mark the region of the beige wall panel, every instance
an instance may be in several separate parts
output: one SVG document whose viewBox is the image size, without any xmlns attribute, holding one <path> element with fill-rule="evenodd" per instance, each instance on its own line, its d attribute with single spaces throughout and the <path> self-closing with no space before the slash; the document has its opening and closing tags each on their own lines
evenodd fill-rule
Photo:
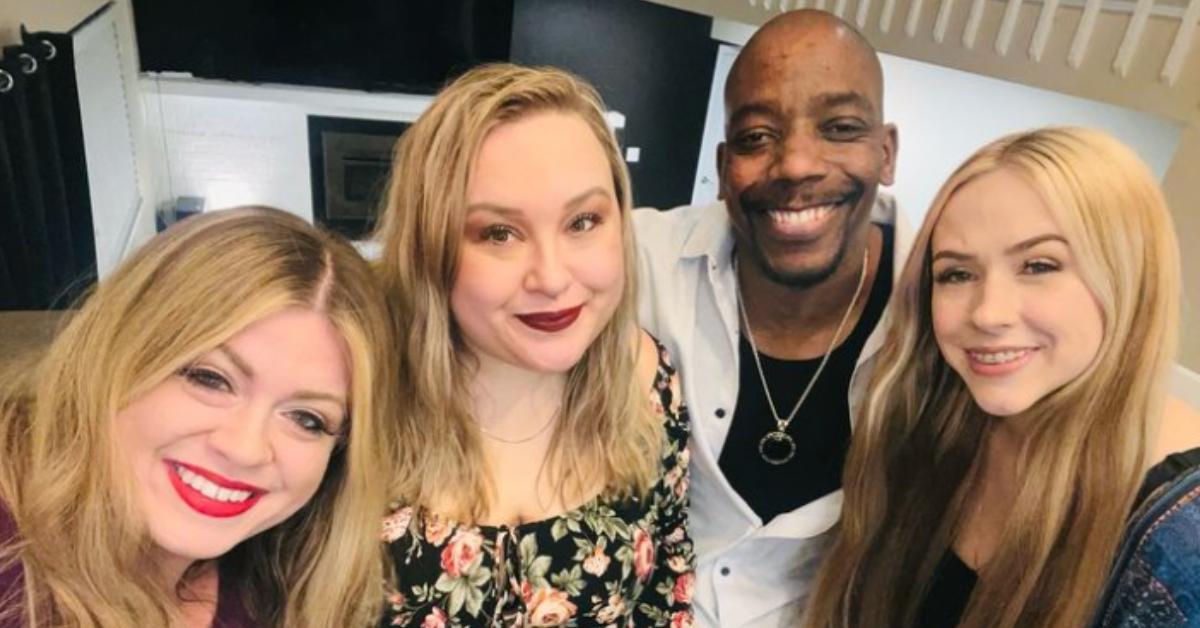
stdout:
<svg viewBox="0 0 1200 628">
<path fill-rule="evenodd" d="M 941 0 L 925 0 L 916 37 L 908 38 L 902 24 L 907 17 L 909 2 L 898 2 L 892 27 L 887 35 L 878 31 L 878 20 L 883 4 L 881 0 L 872 0 L 863 33 L 883 52 L 1114 104 L 1182 121 L 1200 120 L 1200 43 L 1193 44 L 1175 86 L 1168 86 L 1158 78 L 1179 26 L 1179 20 L 1150 16 L 1126 79 L 1121 79 L 1111 67 L 1132 15 L 1100 12 L 1084 62 L 1078 70 L 1069 67 L 1066 57 L 1082 12 L 1081 8 L 1060 6 L 1041 64 L 1033 61 L 1026 53 L 1041 9 L 1041 2 L 1023 2 L 1008 55 L 1000 57 L 993 48 L 1006 3 L 1001 0 L 988 0 L 975 47 L 969 50 L 961 46 L 962 32 L 972 0 L 955 0 L 945 43 L 937 44 L 932 37 L 933 25 Z M 777 14 L 777 10 L 766 11 L 743 0 L 651 0 L 657 3 L 749 24 L 759 24 Z M 859 0 L 849 0 L 845 14 L 852 20 L 857 11 Z"/>
<path fill-rule="evenodd" d="M 1200 245 L 1200 150 L 1200 125 L 1192 124 L 1185 130 L 1174 160 L 1164 179 L 1164 192 L 1171 207 L 1175 224 L 1181 243 L 1184 288 L 1183 293 L 1184 306 L 1181 333 L 1180 362 L 1191 371 L 1200 373 Z"/>
<path fill-rule="evenodd" d="M 30 30 L 67 31 L 105 3 L 105 0 L 4 0 L 0 10 L 0 44 L 10 44 L 19 41 L 19 28 L 23 22 Z"/>
</svg>

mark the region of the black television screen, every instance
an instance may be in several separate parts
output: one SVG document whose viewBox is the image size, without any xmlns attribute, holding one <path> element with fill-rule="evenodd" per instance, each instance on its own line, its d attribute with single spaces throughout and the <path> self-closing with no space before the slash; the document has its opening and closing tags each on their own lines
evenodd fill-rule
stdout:
<svg viewBox="0 0 1200 628">
<path fill-rule="evenodd" d="M 204 78 L 414 93 L 433 93 L 450 78 L 478 63 L 508 59 L 514 0 L 207 0 L 133 0 L 140 59 L 143 71 L 178 71 Z"/>
</svg>

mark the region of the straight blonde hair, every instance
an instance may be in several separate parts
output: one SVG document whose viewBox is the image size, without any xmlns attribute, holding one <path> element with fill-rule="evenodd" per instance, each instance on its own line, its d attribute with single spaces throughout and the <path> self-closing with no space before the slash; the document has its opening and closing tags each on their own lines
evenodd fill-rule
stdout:
<svg viewBox="0 0 1200 628">
<path fill-rule="evenodd" d="M 370 268 L 347 243 L 277 209 L 243 208 L 193 217 L 151 240 L 94 290 L 57 336 L 39 365 L 0 399 L 0 496 L 16 520 L 20 538 L 0 555 L 23 570 L 23 617 L 30 626 L 114 627 L 178 625 L 176 593 L 156 578 L 151 545 L 133 499 L 129 476 L 117 458 L 112 423 L 121 408 L 252 323 L 285 308 L 302 307 L 325 314 L 344 339 L 351 375 L 349 431 L 332 455 L 322 483 L 309 503 L 282 524 L 248 539 L 220 559 L 222 576 L 235 573 L 242 600 L 259 626 L 296 627 L 362 626 L 376 622 L 385 575 L 392 573 L 378 544 L 380 519 L 386 508 L 386 486 L 375 478 L 388 474 L 396 441 L 392 322 Z"/>
<path fill-rule="evenodd" d="M 845 502 L 840 534 L 819 574 L 808 609 L 806 626 L 821 627 L 913 626 L 937 565 L 954 540 L 988 422 L 998 420 L 979 409 L 961 379 L 940 355 L 932 330 L 930 241 L 949 199 L 964 185 L 982 175 L 1002 169 L 1017 173 L 1039 192 L 1068 239 L 1082 275 L 1104 314 L 1104 336 L 1096 358 L 1076 379 L 1037 402 L 1021 420 L 1032 427 L 1019 456 L 1018 492 L 995 555 L 983 568 L 959 626 L 1039 628 L 1085 625 L 1092 615 L 1146 467 L 1149 437 L 1163 411 L 1165 376 L 1176 346 L 1181 287 L 1178 249 L 1166 204 L 1152 174 L 1130 149 L 1098 131 L 1075 128 L 1049 128 L 1002 137 L 973 154 L 943 185 L 927 216 L 892 297 L 892 321 L 851 446 L 845 474 Z"/>
<path fill-rule="evenodd" d="M 375 238 L 383 245 L 377 268 L 398 314 L 405 368 L 401 388 L 413 420 L 406 421 L 405 448 L 396 494 L 404 503 L 421 506 L 452 500 L 450 515 L 461 521 L 473 521 L 486 514 L 493 490 L 469 404 L 468 387 L 472 362 L 450 310 L 449 297 L 456 276 L 466 208 L 466 190 L 480 145 L 492 128 L 543 111 L 575 114 L 589 126 L 607 157 L 619 207 L 623 241 L 624 287 L 615 313 L 567 377 L 560 421 L 552 438 L 549 463 L 564 495 L 579 494 L 599 484 L 615 495 L 645 495 L 657 476 L 661 443 L 661 426 L 650 411 L 647 394 L 637 382 L 634 347 L 638 347 L 636 309 L 637 273 L 630 214 L 631 200 L 628 174 L 613 135 L 605 123 L 603 103 L 595 90 L 577 77 L 556 69 L 494 64 L 474 68 L 447 86 L 398 142 L 386 203 Z"/>
</svg>

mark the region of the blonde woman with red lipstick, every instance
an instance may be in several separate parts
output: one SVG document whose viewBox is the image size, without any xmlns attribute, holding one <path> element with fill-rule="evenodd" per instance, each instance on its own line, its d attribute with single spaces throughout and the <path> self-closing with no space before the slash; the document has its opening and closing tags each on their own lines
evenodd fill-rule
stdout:
<svg viewBox="0 0 1200 628">
<path fill-rule="evenodd" d="M 1200 619 L 1200 556 L 1194 552 L 1200 520 L 1200 413 L 1166 396 L 1165 385 L 1175 352 L 1181 292 L 1179 253 L 1169 213 L 1155 178 L 1131 150 L 1101 132 L 1074 128 L 1050 128 L 1006 136 L 979 150 L 952 175 L 932 204 L 894 293 L 892 325 L 855 432 L 845 474 L 846 498 L 840 535 L 824 564 L 808 608 L 807 627 L 944 627 L 1051 628 L 1089 626 L 1190 626 Z"/>
<path fill-rule="evenodd" d="M 134 626 L 308 627 L 361 626 L 374 622 L 388 570 L 378 546 L 378 521 L 386 505 L 386 488 L 375 478 L 389 470 L 397 440 L 393 397 L 392 330 L 382 295 L 368 266 L 348 244 L 276 209 L 250 208 L 203 214 L 158 235 L 100 284 L 71 317 L 39 363 L 0 397 L 0 626 L 128 628 Z"/>
<path fill-rule="evenodd" d="M 384 536 L 396 566 L 397 583 L 381 623 L 405 626 L 527 626 L 588 625 L 690 626 L 693 550 L 686 526 L 688 424 L 675 373 L 661 346 L 637 328 L 628 176 L 595 91 L 574 76 L 553 69 L 497 65 L 473 69 L 447 87 L 400 140 L 381 235 L 383 255 L 378 267 L 399 314 L 405 367 L 400 389 L 405 400 L 405 455 L 393 514 L 386 519 Z"/>
</svg>

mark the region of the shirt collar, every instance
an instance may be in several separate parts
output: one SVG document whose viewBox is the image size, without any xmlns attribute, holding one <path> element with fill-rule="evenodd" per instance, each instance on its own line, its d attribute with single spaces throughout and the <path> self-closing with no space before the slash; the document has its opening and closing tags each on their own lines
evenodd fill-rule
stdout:
<svg viewBox="0 0 1200 628">
<path fill-rule="evenodd" d="M 702 208 L 700 217 L 686 237 L 681 252 L 681 257 L 685 259 L 704 257 L 717 264 L 730 263 L 734 242 L 731 223 L 728 217 L 727 210 L 723 201 L 717 201 Z"/>
</svg>

